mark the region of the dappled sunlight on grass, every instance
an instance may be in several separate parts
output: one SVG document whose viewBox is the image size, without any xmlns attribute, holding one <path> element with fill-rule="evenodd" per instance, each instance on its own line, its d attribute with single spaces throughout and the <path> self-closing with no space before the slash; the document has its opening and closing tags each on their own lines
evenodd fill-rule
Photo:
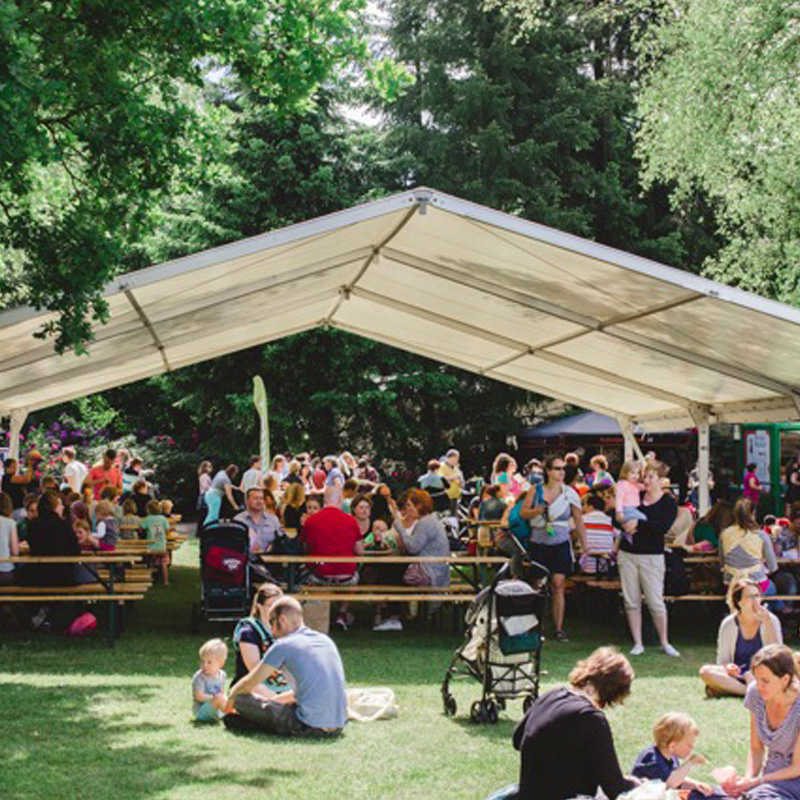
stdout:
<svg viewBox="0 0 800 800">
<path fill-rule="evenodd" d="M 156 586 L 135 609 L 126 632 L 113 649 L 100 638 L 85 640 L 21 633 L 0 636 L 0 680 L 5 748 L 0 787 L 2 800 L 26 800 L 31 797 L 88 798 L 118 797 L 127 800 L 204 800 L 341 797 L 399 800 L 427 796 L 450 800 L 477 800 L 517 777 L 518 756 L 511 746 L 511 734 L 522 713 L 521 701 L 510 702 L 496 726 L 475 726 L 468 720 L 471 703 L 482 695 L 479 683 L 468 679 L 452 684 L 459 711 L 454 719 L 443 714 L 440 685 L 461 636 L 448 629 L 438 631 L 413 624 L 401 633 L 376 634 L 369 630 L 367 609 L 359 610 L 359 626 L 345 633 L 335 632 L 350 685 L 394 687 L 401 708 L 398 720 L 349 726 L 344 736 L 334 741 L 285 741 L 261 735 L 233 735 L 220 726 L 192 724 L 190 682 L 201 641 L 214 635 L 231 636 L 229 626 L 207 626 L 198 637 L 190 633 L 189 608 L 198 595 L 195 543 L 181 549 L 169 587 Z M 637 752 L 650 743 L 652 722 L 663 711 L 680 708 L 695 717 L 701 729 L 698 747 L 715 765 L 733 763 L 743 767 L 747 738 L 747 715 L 738 700 L 705 700 L 697 675 L 700 664 L 713 657 L 715 629 L 708 621 L 679 620 L 673 638 L 684 657 L 670 660 L 653 647 L 633 662 L 638 675 L 629 702 L 609 714 L 623 768 L 629 769 Z M 571 642 L 545 644 L 543 689 L 565 681 L 575 662 L 599 645 L 614 642 L 627 651 L 627 637 L 619 617 L 598 621 L 581 620 L 569 617 Z"/>
</svg>

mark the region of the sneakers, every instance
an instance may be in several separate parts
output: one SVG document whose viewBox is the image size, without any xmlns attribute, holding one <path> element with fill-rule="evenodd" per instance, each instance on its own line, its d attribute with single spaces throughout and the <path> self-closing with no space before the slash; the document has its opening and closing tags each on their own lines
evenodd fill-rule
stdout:
<svg viewBox="0 0 800 800">
<path fill-rule="evenodd" d="M 347 631 L 348 627 L 347 621 L 344 615 L 338 615 L 335 621 L 336 626 L 340 628 L 343 631 Z"/>
<path fill-rule="evenodd" d="M 668 656 L 673 657 L 680 657 L 680 653 L 670 644 L 668 643 L 662 647 L 663 652 Z"/>
<path fill-rule="evenodd" d="M 645 651 L 645 647 L 641 644 L 636 644 L 628 653 L 633 656 L 637 656 L 642 655 Z"/>
<path fill-rule="evenodd" d="M 48 612 L 48 608 L 46 606 L 42 606 L 36 614 L 32 617 L 30 622 L 32 630 L 37 630 L 43 627 L 47 617 Z"/>
<path fill-rule="evenodd" d="M 403 624 L 398 618 L 390 618 L 373 626 L 373 631 L 403 631 Z"/>
<path fill-rule="evenodd" d="M 567 633 L 563 629 L 555 631 L 554 636 L 554 640 L 561 642 L 568 642 L 569 640 Z"/>
</svg>

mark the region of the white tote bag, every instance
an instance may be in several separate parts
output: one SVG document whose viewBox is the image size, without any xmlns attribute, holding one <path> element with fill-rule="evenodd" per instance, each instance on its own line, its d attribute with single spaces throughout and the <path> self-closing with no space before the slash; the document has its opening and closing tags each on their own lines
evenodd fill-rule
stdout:
<svg viewBox="0 0 800 800">
<path fill-rule="evenodd" d="M 384 719 L 396 718 L 399 713 L 399 707 L 393 690 L 387 687 L 371 687 L 369 688 L 354 688 L 346 690 L 347 697 L 348 719 L 360 722 L 369 722 Z"/>
</svg>

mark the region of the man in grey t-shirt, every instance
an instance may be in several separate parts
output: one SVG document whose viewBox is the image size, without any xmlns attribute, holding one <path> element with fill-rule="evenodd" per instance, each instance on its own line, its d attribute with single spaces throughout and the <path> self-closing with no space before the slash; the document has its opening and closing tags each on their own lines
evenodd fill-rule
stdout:
<svg viewBox="0 0 800 800">
<path fill-rule="evenodd" d="M 347 721 L 347 706 L 343 665 L 335 644 L 329 637 L 304 625 L 301 605 L 292 597 L 282 597 L 273 604 L 270 614 L 270 625 L 276 640 L 264 656 L 262 662 L 235 684 L 229 695 L 228 711 L 235 710 L 237 714 L 226 714 L 225 723 L 230 728 L 243 727 L 237 717 L 243 718 L 247 726 L 282 735 L 338 735 Z M 284 670 L 294 689 L 293 702 L 286 702 L 281 696 L 271 699 L 250 693 L 258 686 L 275 675 L 280 670 Z"/>
</svg>

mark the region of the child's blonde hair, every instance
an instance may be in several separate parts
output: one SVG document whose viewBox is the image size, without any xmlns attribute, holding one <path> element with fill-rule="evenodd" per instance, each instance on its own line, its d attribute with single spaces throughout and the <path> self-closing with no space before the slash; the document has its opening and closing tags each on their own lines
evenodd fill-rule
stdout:
<svg viewBox="0 0 800 800">
<path fill-rule="evenodd" d="M 634 473 L 641 474 L 641 463 L 635 460 L 627 460 L 629 461 L 624 461 L 620 469 L 619 475 L 619 479 L 629 479 L 630 475 Z"/>
<path fill-rule="evenodd" d="M 216 657 L 224 663 L 228 655 L 228 647 L 222 639 L 217 638 L 206 641 L 200 648 L 199 655 L 201 659 L 212 657 Z"/>
<path fill-rule="evenodd" d="M 88 520 L 79 518 L 75 520 L 72 524 L 73 530 L 77 533 L 78 531 L 82 531 L 87 533 L 91 533 L 91 528 Z"/>
<path fill-rule="evenodd" d="M 167 499 L 161 501 L 160 506 L 160 510 L 163 515 L 167 516 L 171 515 L 174 505 L 172 501 Z"/>
<path fill-rule="evenodd" d="M 656 721 L 653 730 L 653 738 L 656 746 L 665 750 L 671 743 L 682 740 L 691 734 L 700 732 L 697 725 L 689 715 L 681 712 L 669 712 L 660 716 Z"/>
<path fill-rule="evenodd" d="M 112 503 L 107 500 L 102 500 L 97 503 L 95 510 L 96 516 L 99 518 L 109 518 L 114 516 L 114 508 Z"/>
</svg>

